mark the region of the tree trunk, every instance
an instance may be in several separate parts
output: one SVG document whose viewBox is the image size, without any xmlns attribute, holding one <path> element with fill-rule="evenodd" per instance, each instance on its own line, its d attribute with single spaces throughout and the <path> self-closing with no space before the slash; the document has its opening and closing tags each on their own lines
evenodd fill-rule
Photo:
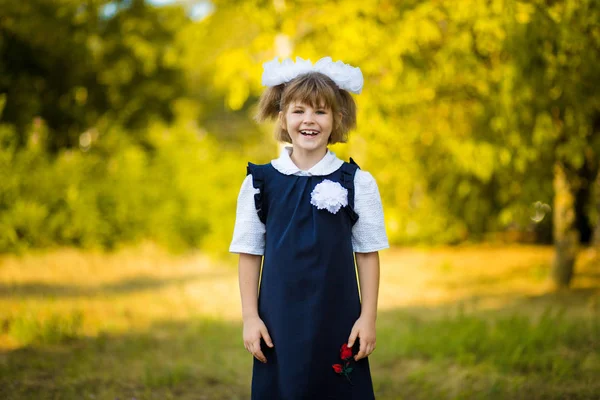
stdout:
<svg viewBox="0 0 600 400">
<path fill-rule="evenodd" d="M 595 183 L 594 188 L 595 196 L 594 198 L 597 218 L 596 223 L 594 230 L 593 237 L 591 244 L 597 250 L 595 251 L 600 251 L 600 168 L 596 175 Z"/>
<path fill-rule="evenodd" d="M 574 273 L 574 267 L 579 245 L 579 233 L 576 226 L 575 203 L 575 194 L 574 181 L 569 179 L 568 171 L 561 162 L 556 162 L 554 169 L 554 224 L 553 228 L 555 249 L 555 255 L 552 268 L 552 278 L 557 287 L 563 288 L 569 286 Z"/>
</svg>

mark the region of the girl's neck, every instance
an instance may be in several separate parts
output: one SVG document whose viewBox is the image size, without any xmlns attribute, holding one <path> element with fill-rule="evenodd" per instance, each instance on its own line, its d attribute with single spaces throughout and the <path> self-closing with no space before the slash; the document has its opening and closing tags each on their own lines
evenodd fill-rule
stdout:
<svg viewBox="0 0 600 400">
<path fill-rule="evenodd" d="M 327 148 L 322 149 L 318 149 L 314 151 L 307 151 L 301 148 L 293 146 L 290 156 L 291 159 L 298 168 L 306 172 L 324 158 L 323 157 L 327 154 Z"/>
</svg>

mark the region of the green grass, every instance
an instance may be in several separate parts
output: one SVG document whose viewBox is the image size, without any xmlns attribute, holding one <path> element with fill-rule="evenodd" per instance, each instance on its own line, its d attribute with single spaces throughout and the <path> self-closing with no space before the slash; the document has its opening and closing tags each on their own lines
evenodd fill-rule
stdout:
<svg viewBox="0 0 600 400">
<path fill-rule="evenodd" d="M 15 318 L 6 320 L 5 324 L 8 328 L 8 333 L 18 342 L 24 345 L 37 344 L 55 344 L 67 342 L 76 339 L 81 336 L 81 331 L 83 312 L 72 312 L 71 315 L 64 316 L 59 314 L 53 314 L 49 318 L 42 320 L 32 314 L 27 314 L 19 315 Z"/>
<path fill-rule="evenodd" d="M 41 399 L 179 399 L 249 399 L 252 360 L 241 344 L 241 329 L 235 267 L 214 264 L 199 255 L 172 257 L 154 248 L 142 247 L 113 254 L 91 253 L 69 250 L 0 259 L 0 400 Z M 551 248 L 483 248 L 395 250 L 382 254 L 382 278 L 376 351 L 370 358 L 377 399 L 600 399 L 600 280 L 597 259 L 585 258 L 578 266 L 578 276 L 571 290 L 557 293 L 549 290 L 545 279 L 540 278 L 551 255 Z"/>
<path fill-rule="evenodd" d="M 68 345 L 42 346 L 28 346 L 4 355 L 0 368 L 0 398 L 5 399 L 113 399 L 117 398 L 124 399 L 194 399 L 203 398 L 228 399 L 241 398 L 246 391 L 248 359 L 238 348 L 239 327 L 234 324 L 223 324 L 217 321 L 205 321 L 195 320 L 184 323 L 164 323 L 155 325 L 147 332 L 130 333 L 122 335 L 101 334 L 93 338 L 81 339 Z"/>
<path fill-rule="evenodd" d="M 505 399 L 520 398 L 553 399 L 576 398 L 596 398 L 600 393 L 600 384 L 596 381 L 600 373 L 600 318 L 568 318 L 564 312 L 554 312 L 549 309 L 536 322 L 524 314 L 502 315 L 465 315 L 458 311 L 456 315 L 426 319 L 404 311 L 381 317 L 378 342 L 384 343 L 378 347 L 377 368 L 383 371 L 379 376 L 383 378 L 379 393 L 383 398 L 401 398 L 405 392 L 414 393 L 405 398 L 470 398 L 483 399 L 492 398 Z M 398 384 L 387 370 L 394 370 L 401 378 L 402 384 Z M 405 374 L 399 364 L 406 363 L 409 373 Z"/>
</svg>

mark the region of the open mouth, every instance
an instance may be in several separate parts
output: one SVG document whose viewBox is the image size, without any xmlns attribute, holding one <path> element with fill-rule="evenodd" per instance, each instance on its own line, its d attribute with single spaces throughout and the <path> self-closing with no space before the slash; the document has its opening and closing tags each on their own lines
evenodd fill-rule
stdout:
<svg viewBox="0 0 600 400">
<path fill-rule="evenodd" d="M 312 130 L 301 130 L 300 133 L 305 136 L 316 136 L 319 132 L 320 131 Z"/>
</svg>

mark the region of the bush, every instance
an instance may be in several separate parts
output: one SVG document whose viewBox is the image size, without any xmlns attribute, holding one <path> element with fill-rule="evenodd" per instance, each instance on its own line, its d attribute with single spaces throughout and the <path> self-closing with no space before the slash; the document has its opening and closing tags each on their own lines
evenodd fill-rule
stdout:
<svg viewBox="0 0 600 400">
<path fill-rule="evenodd" d="M 222 149 L 214 138 L 182 125 L 167 126 L 155 123 L 147 134 L 148 142 L 143 145 L 130 139 L 126 133 L 116 128 L 106 129 L 101 136 L 95 132 L 86 134 L 90 139 L 85 148 L 64 150 L 51 157 L 43 150 L 43 135 L 31 134 L 37 140 L 31 140 L 24 148 L 16 148 L 16 132 L 7 126 L 0 126 L 0 236 L 0 252 L 14 252 L 28 249 L 67 245 L 88 248 L 112 248 L 121 243 L 128 243 L 150 238 L 176 251 L 202 246 L 214 253 L 225 253 L 231 238 L 238 190 L 245 173 L 245 164 L 239 161 L 242 149 Z"/>
</svg>

